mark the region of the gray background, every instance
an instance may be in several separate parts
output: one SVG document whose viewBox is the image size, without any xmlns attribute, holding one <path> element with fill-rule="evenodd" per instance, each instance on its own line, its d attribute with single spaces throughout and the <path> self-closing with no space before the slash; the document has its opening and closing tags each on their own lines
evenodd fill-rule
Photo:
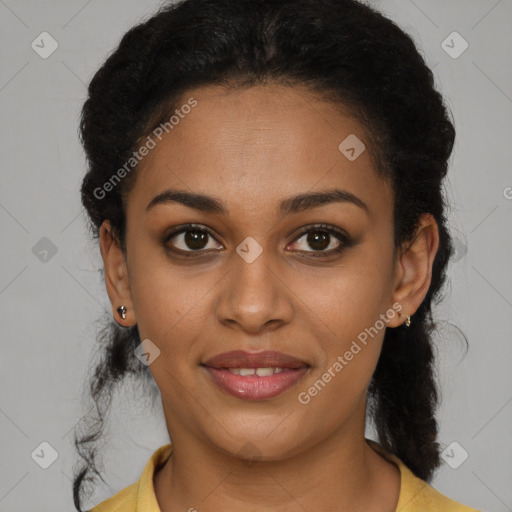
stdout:
<svg viewBox="0 0 512 512">
<path fill-rule="evenodd" d="M 1 118 L 0 259 L 0 315 L 2 354 L 0 361 L 0 511 L 74 511 L 71 495 L 72 466 L 75 459 L 72 443 L 72 429 L 81 415 L 80 395 L 88 362 L 93 355 L 96 318 L 110 308 L 98 271 L 102 263 L 97 249 L 88 239 L 78 194 L 85 163 L 77 135 L 78 115 L 91 77 L 128 28 L 154 11 L 160 2 L 135 0 L 73 1 L 0 0 L 0 114 Z M 449 217 L 459 251 L 449 270 L 450 281 L 446 300 L 437 310 L 442 326 L 439 333 L 439 376 L 442 387 L 440 443 L 444 447 L 456 440 L 470 455 L 456 470 L 444 462 L 432 485 L 455 500 L 489 512 L 512 511 L 512 313 L 512 236 L 511 112 L 512 108 L 511 34 L 512 8 L 511 0 L 383 0 L 372 3 L 413 36 L 435 74 L 438 87 L 444 93 L 455 118 L 457 139 L 446 189 L 453 206 Z M 93 504 L 135 481 L 155 448 L 169 441 L 161 410 L 153 414 L 141 407 L 144 397 L 128 387 L 126 393 L 115 400 L 110 435 L 105 435 L 104 464 L 110 486 L 98 487 Z M 48 59 L 42 59 L 30 46 L 43 30 L 50 33 L 60 46 Z M 42 469 L 30 455 L 45 440 L 59 455 L 49 469 Z M 458 58 L 451 58 L 440 44 L 455 30 L 470 44 Z M 458 326 L 471 342 L 466 358 Z M 56 254 L 39 252 L 55 246 Z"/>
</svg>

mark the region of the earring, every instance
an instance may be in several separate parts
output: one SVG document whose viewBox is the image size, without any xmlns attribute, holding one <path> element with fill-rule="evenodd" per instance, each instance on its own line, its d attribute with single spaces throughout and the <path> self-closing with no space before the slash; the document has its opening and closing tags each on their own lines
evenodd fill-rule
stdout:
<svg viewBox="0 0 512 512">
<path fill-rule="evenodd" d="M 117 309 L 117 311 L 122 319 L 126 319 L 126 315 L 127 311 L 126 307 L 123 305 Z"/>
<path fill-rule="evenodd" d="M 409 327 L 411 323 L 411 318 L 408 314 L 405 322 L 406 327 Z"/>
</svg>

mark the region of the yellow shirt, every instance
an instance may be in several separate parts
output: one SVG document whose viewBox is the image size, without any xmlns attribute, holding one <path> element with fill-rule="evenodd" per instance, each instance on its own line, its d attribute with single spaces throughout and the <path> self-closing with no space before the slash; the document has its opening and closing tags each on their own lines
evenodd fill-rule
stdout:
<svg viewBox="0 0 512 512">
<path fill-rule="evenodd" d="M 388 460 L 398 466 L 401 476 L 401 487 L 396 512 L 481 512 L 475 509 L 456 502 L 441 494 L 426 482 L 416 477 L 402 461 L 393 454 L 387 452 L 375 441 L 367 439 L 371 446 Z M 90 512 L 161 512 L 154 492 L 153 479 L 156 468 L 163 464 L 171 454 L 172 449 L 170 443 L 159 447 L 153 454 L 147 463 L 139 480 L 93 508 Z"/>
</svg>

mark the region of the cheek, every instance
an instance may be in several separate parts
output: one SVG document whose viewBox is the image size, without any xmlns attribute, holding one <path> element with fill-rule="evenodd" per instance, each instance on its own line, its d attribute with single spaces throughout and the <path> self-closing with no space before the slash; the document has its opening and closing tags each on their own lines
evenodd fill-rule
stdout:
<svg viewBox="0 0 512 512">
<path fill-rule="evenodd" d="M 322 361 L 322 365 L 316 368 L 305 386 L 298 390 L 297 395 L 298 408 L 301 412 L 301 428 L 313 431 L 320 440 L 327 433 L 338 427 L 348 418 L 352 418 L 365 408 L 366 392 L 380 355 L 385 328 L 373 329 L 375 322 L 370 326 L 363 323 L 364 327 L 360 328 L 353 323 L 351 318 L 344 322 L 338 321 L 339 330 L 337 336 L 331 335 L 322 341 L 326 357 Z M 318 418 L 322 418 L 319 430 Z"/>
<path fill-rule="evenodd" d="M 175 278 L 158 279 L 154 282 L 146 278 L 138 287 L 137 302 L 135 306 L 139 331 L 141 335 L 152 340 L 162 350 L 166 349 L 175 354 L 186 349 L 190 350 L 201 328 L 202 319 L 201 306 L 208 299 L 204 297 L 208 290 L 207 287 L 194 286 L 190 281 L 185 282 Z"/>
<path fill-rule="evenodd" d="M 389 306 L 388 302 L 390 294 L 389 266 L 385 261 L 370 257 L 361 250 L 354 257 L 348 258 L 328 272 L 303 273 L 299 279 L 295 278 L 293 291 L 304 303 L 303 312 L 315 325 L 319 330 L 319 337 L 327 353 L 338 352 L 349 346 L 352 339 L 356 339 L 360 333 L 374 325 L 380 314 L 384 313 Z"/>
<path fill-rule="evenodd" d="M 389 271 L 388 264 L 383 258 L 378 259 L 374 251 L 362 250 L 355 256 L 344 260 L 342 265 L 333 269 L 328 276 L 320 273 L 304 277 L 297 281 L 294 291 L 299 297 L 304 297 L 306 306 L 301 313 L 321 348 L 313 381 L 321 380 L 308 396 L 320 407 L 325 407 L 328 402 L 336 403 L 343 399 L 343 407 L 350 408 L 360 397 L 364 395 L 378 360 L 386 327 L 386 323 L 381 319 L 389 312 Z"/>
<path fill-rule="evenodd" d="M 187 347 L 178 340 L 188 340 L 189 347 L 201 325 L 199 319 L 201 309 L 208 299 L 208 292 L 215 284 L 214 276 L 206 272 L 202 274 L 193 271 L 191 267 L 182 267 L 172 265 L 162 256 L 156 250 L 146 251 L 135 249 L 135 255 L 132 260 L 131 282 L 132 296 L 141 339 L 148 338 L 162 350 L 166 347 L 174 352 Z"/>
</svg>

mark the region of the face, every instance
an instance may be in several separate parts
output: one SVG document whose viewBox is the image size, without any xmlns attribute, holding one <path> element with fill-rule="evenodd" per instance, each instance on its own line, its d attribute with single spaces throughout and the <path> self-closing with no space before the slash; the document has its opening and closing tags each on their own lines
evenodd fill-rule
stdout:
<svg viewBox="0 0 512 512">
<path fill-rule="evenodd" d="M 108 275 L 107 285 L 113 306 L 128 305 L 127 325 L 138 324 L 141 340 L 148 340 L 161 352 L 148 366 L 160 390 L 169 433 L 174 442 L 189 437 L 237 456 L 249 442 L 262 458 L 277 459 L 296 454 L 339 432 L 364 432 L 366 390 L 377 363 L 386 326 L 395 327 L 403 323 L 399 309 L 411 315 L 428 289 L 432 252 L 403 264 L 393 258 L 393 192 L 389 184 L 378 177 L 370 157 L 368 137 L 358 122 L 311 95 L 305 89 L 271 85 L 235 91 L 211 86 L 188 91 L 182 104 L 192 97 L 198 102 L 161 140 L 138 165 L 136 182 L 127 200 L 126 261 L 115 246 L 108 247 L 106 229 L 102 234 L 102 253 Z M 235 359 L 228 367 L 283 367 L 278 373 L 241 376 L 230 370 L 208 369 L 205 363 L 218 354 L 240 350 L 253 353 L 276 351 L 300 361 L 288 368 L 283 360 L 266 359 L 253 364 Z M 168 191 L 209 196 L 201 201 L 185 195 L 174 196 Z M 366 147 L 357 157 L 362 142 Z"/>
</svg>

